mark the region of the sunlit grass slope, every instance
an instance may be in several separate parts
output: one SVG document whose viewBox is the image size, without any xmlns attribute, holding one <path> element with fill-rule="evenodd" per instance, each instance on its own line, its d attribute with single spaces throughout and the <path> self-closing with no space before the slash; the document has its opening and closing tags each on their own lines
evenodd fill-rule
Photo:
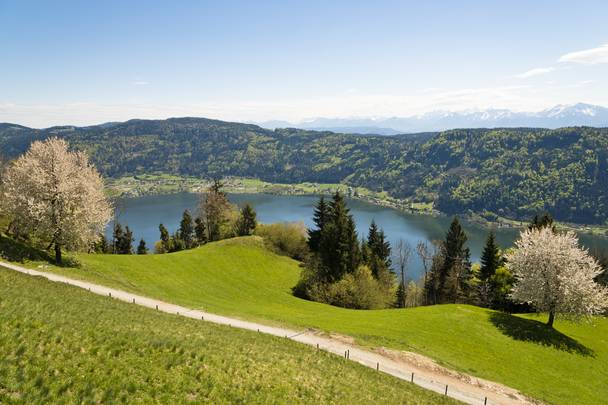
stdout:
<svg viewBox="0 0 608 405">
<path fill-rule="evenodd" d="M 456 403 L 444 397 L 338 357 L 288 340 L 156 312 L 152 310 L 95 295 L 76 288 L 0 269 L 0 403 L 144 403 L 337 403 Z"/>
<path fill-rule="evenodd" d="M 605 318 L 595 319 L 594 323 L 578 325 L 563 321 L 556 322 L 556 331 L 548 330 L 541 324 L 546 320 L 532 316 L 516 317 L 468 305 L 449 305 L 400 310 L 357 311 L 337 308 L 292 297 L 291 288 L 298 280 L 299 266 L 296 261 L 269 253 L 258 239 L 251 237 L 212 243 L 198 249 L 165 255 L 131 256 L 103 255 L 80 255 L 80 268 L 51 269 L 62 274 L 90 280 L 187 306 L 238 317 L 320 329 L 353 336 L 362 344 L 408 350 L 428 355 L 446 366 L 509 385 L 535 397 L 554 403 L 600 403 L 608 397 L 608 322 Z"/>
</svg>

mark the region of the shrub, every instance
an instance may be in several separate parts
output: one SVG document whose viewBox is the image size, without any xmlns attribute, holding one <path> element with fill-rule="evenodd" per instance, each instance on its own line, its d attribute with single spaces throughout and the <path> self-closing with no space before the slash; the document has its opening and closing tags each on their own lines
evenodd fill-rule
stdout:
<svg viewBox="0 0 608 405">
<path fill-rule="evenodd" d="M 279 254 L 288 256 L 298 260 L 304 260 L 307 256 L 309 251 L 306 239 L 306 229 L 303 222 L 290 223 L 284 222 L 283 223 L 265 224 L 259 224 L 256 229 L 255 233 L 263 238 L 268 248 L 273 251 Z"/>
<path fill-rule="evenodd" d="M 314 275 L 319 273 L 311 270 L 309 265 L 304 269 L 302 277 L 294 289 L 295 295 L 315 301 L 352 309 L 381 309 L 392 305 L 395 299 L 395 287 L 394 276 L 390 272 L 378 279 L 374 278 L 369 266 L 361 266 L 353 273 L 348 273 L 335 283 L 325 283 L 319 280 Z"/>
</svg>

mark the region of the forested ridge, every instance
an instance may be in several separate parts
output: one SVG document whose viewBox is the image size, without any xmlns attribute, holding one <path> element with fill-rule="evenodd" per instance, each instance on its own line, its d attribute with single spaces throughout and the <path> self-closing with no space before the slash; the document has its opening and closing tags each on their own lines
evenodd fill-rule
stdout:
<svg viewBox="0 0 608 405">
<path fill-rule="evenodd" d="M 210 177 L 219 176 L 255 177 L 266 181 L 293 183 L 307 181 L 347 184 L 387 192 L 394 197 L 419 202 L 433 202 L 439 210 L 449 213 L 479 212 L 491 216 L 495 214 L 510 218 L 525 219 L 541 211 L 548 211 L 557 219 L 571 222 L 605 224 L 608 218 L 608 128 L 575 127 L 552 130 L 525 128 L 493 129 L 459 129 L 416 136 L 366 136 L 294 129 L 268 130 L 252 125 L 197 118 L 175 118 L 166 120 L 138 120 L 87 127 L 56 127 L 39 130 L 12 124 L 0 124 L 0 148 L 4 156 L 12 159 L 25 151 L 33 140 L 56 136 L 67 139 L 72 147 L 87 151 L 103 175 L 114 177 L 153 172 Z"/>
</svg>

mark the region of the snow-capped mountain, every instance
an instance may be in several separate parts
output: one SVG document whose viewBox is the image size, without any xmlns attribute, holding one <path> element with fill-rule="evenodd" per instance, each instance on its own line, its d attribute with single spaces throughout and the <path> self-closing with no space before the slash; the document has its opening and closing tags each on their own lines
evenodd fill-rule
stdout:
<svg viewBox="0 0 608 405">
<path fill-rule="evenodd" d="M 407 133 L 435 131 L 457 128 L 527 127 L 557 128 L 568 126 L 585 126 L 608 127 L 608 108 L 582 103 L 570 105 L 557 105 L 551 108 L 536 112 L 516 112 L 505 109 L 490 109 L 478 111 L 434 111 L 418 115 L 406 117 L 374 118 L 318 118 L 297 123 L 287 123 L 281 122 L 282 126 L 289 126 L 298 128 L 367 134 L 372 133 L 384 135 L 392 135 L 396 133 Z M 259 124 L 264 127 L 271 128 L 279 127 L 270 122 Z"/>
</svg>

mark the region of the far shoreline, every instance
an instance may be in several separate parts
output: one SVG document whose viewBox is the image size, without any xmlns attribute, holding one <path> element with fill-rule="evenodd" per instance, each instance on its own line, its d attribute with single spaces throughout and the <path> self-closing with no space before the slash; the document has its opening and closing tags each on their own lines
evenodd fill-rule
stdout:
<svg viewBox="0 0 608 405">
<path fill-rule="evenodd" d="M 362 201 L 376 206 L 388 208 L 414 215 L 438 217 L 446 217 L 451 215 L 435 209 L 432 203 L 415 203 L 391 197 L 385 192 L 375 192 L 362 187 L 355 187 L 338 183 L 331 184 L 325 183 L 306 182 L 297 184 L 273 183 L 255 179 L 230 176 L 223 179 L 226 192 L 234 194 L 261 194 L 295 196 L 313 196 L 330 195 L 340 190 L 348 198 Z M 166 195 L 181 193 L 201 193 L 211 184 L 211 180 L 203 179 L 191 176 L 181 176 L 159 173 L 154 173 L 106 179 L 106 193 L 113 198 L 132 198 L 145 196 Z M 516 220 L 497 216 L 498 221 L 490 220 L 477 213 L 455 214 L 467 222 L 488 229 L 504 228 L 513 229 L 525 229 L 527 221 Z M 558 222 L 557 227 L 562 230 L 568 230 L 604 238 L 608 237 L 608 226 L 579 224 Z"/>
</svg>

